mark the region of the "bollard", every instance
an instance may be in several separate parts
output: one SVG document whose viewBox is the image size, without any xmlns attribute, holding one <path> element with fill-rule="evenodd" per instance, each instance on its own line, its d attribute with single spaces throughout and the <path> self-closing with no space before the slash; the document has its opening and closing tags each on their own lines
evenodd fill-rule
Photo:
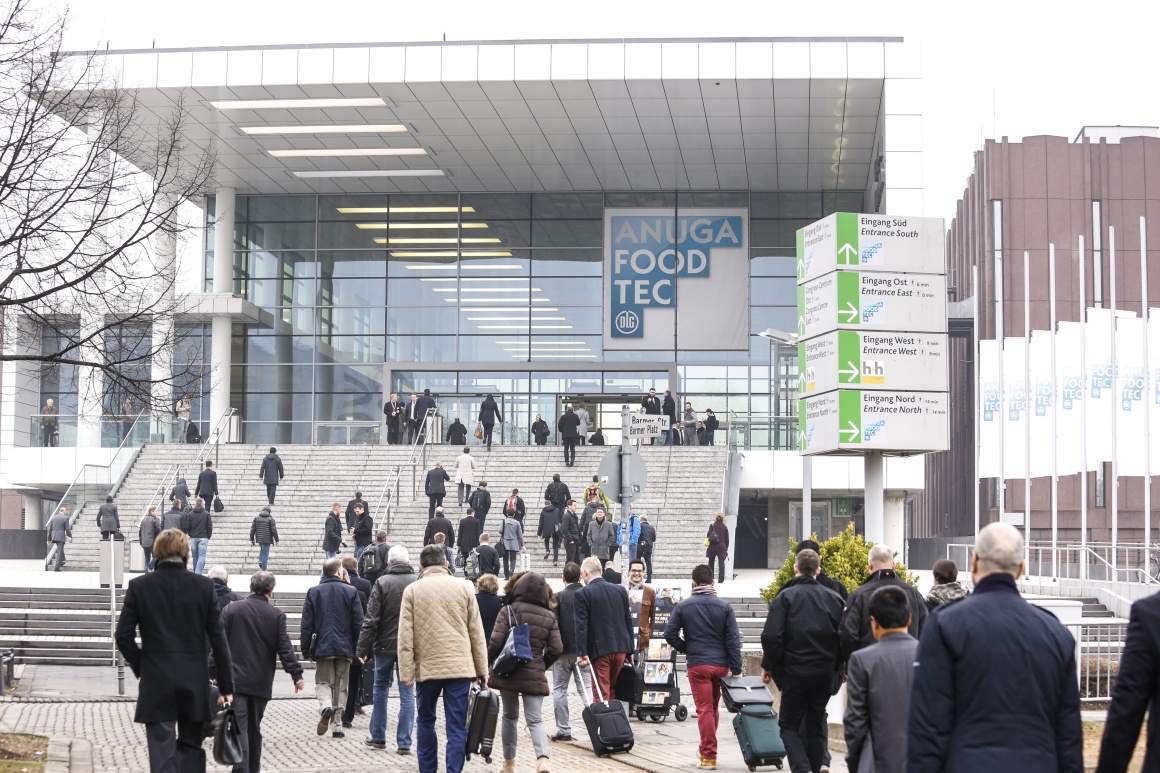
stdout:
<svg viewBox="0 0 1160 773">
<path fill-rule="evenodd" d="M 118 651 L 116 656 L 117 668 L 118 690 L 118 696 L 125 696 L 125 663 L 123 655 Z"/>
</svg>

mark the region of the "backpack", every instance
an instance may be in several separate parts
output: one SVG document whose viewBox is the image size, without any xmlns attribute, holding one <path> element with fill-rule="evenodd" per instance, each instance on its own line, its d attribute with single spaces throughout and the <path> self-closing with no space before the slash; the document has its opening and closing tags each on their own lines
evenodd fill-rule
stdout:
<svg viewBox="0 0 1160 773">
<path fill-rule="evenodd" d="M 360 557 L 358 571 L 360 577 L 367 580 L 373 584 L 383 573 L 386 567 L 386 562 L 383 555 L 379 553 L 379 547 L 387 547 L 384 545 L 373 545 L 364 550 Z"/>
<path fill-rule="evenodd" d="M 467 555 L 464 561 L 464 577 L 469 580 L 474 581 L 478 580 L 483 574 L 480 565 L 480 557 L 477 548 L 473 548 Z"/>
<path fill-rule="evenodd" d="M 600 499 L 600 489 L 598 485 L 592 484 L 586 489 L 585 496 L 585 504 L 595 499 Z"/>
</svg>

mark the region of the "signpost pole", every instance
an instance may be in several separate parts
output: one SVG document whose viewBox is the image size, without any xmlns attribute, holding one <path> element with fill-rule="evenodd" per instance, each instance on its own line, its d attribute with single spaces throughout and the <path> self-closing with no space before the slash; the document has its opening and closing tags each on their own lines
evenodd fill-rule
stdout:
<svg viewBox="0 0 1160 773">
<path fill-rule="evenodd" d="M 632 482 L 630 468 L 630 459 L 633 452 L 630 437 L 630 427 L 631 419 L 628 405 L 622 405 L 622 436 L 620 454 L 621 469 L 620 492 L 621 515 L 620 530 L 620 569 L 623 584 L 627 585 L 629 570 L 629 546 L 630 524 L 632 492 Z"/>
<path fill-rule="evenodd" d="M 881 544 L 885 538 L 884 511 L 884 459 L 881 451 L 867 451 L 864 455 L 864 498 L 865 538 L 868 543 Z M 901 546 L 890 546 L 897 549 Z"/>
</svg>

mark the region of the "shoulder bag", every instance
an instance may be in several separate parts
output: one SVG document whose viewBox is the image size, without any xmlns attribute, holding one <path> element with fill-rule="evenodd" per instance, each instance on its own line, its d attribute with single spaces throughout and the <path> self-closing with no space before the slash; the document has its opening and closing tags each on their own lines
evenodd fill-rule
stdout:
<svg viewBox="0 0 1160 773">
<path fill-rule="evenodd" d="M 214 731 L 213 758 L 219 765 L 240 765 L 243 760 L 243 755 L 241 743 L 241 734 L 233 706 L 227 702 L 214 720 Z"/>
<path fill-rule="evenodd" d="M 483 435 L 482 424 L 477 422 L 477 425 L 474 431 L 473 436 L 477 439 L 482 439 Z"/>
<path fill-rule="evenodd" d="M 517 624 L 510 605 L 506 605 L 510 628 L 503 648 L 491 666 L 491 674 L 503 677 L 509 676 L 520 668 L 533 660 L 530 641 L 530 626 L 526 624 Z"/>
<path fill-rule="evenodd" d="M 225 510 L 224 505 L 222 501 L 219 497 L 215 495 L 213 501 L 213 511 L 220 514 Z"/>
</svg>

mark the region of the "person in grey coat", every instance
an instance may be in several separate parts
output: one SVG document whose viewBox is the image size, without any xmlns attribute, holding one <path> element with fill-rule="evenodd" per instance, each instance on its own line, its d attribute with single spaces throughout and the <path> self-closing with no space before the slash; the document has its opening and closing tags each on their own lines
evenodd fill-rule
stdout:
<svg viewBox="0 0 1160 773">
<path fill-rule="evenodd" d="M 869 601 L 869 611 L 873 633 L 877 643 L 853 653 L 848 664 L 847 679 L 847 706 L 844 717 L 848 769 L 852 773 L 886 773 L 905 769 L 907 728 L 910 690 L 914 672 L 914 662 L 918 641 L 907 633 L 911 615 L 906 593 L 897 587 L 885 586 L 874 592 Z"/>
<path fill-rule="evenodd" d="M 120 529 L 117 507 L 113 502 L 113 498 L 111 495 L 106 497 L 105 503 L 100 506 L 97 516 L 97 524 L 100 531 L 102 539 L 111 539 L 113 534 Z"/>
<path fill-rule="evenodd" d="M 517 555 L 524 550 L 523 528 L 520 522 L 510 514 L 506 514 L 501 525 L 500 538 L 502 549 L 505 579 L 509 579 L 516 570 L 517 562 Z"/>
<path fill-rule="evenodd" d="M 188 509 L 188 500 L 192 495 L 188 486 L 186 479 L 179 476 L 169 496 L 170 500 L 177 500 L 180 504 L 180 509 L 184 510 Z"/>
<path fill-rule="evenodd" d="M 584 403 L 579 403 L 574 410 L 579 423 L 577 430 L 579 437 L 579 442 L 582 446 L 586 444 L 591 422 L 589 414 L 585 407 Z"/>
<path fill-rule="evenodd" d="M 601 563 L 608 561 L 616 545 L 616 533 L 612 522 L 606 519 L 603 508 L 597 508 L 594 520 L 589 524 L 587 534 L 587 541 L 590 547 L 590 554 L 600 559 Z"/>
<path fill-rule="evenodd" d="M 56 514 L 51 517 L 46 527 L 47 544 L 51 547 L 54 543 L 57 548 L 54 567 L 54 572 L 61 572 L 65 559 L 64 546 L 67 539 L 72 537 L 67 508 L 61 507 Z"/>
<path fill-rule="evenodd" d="M 274 505 L 276 489 L 280 481 L 284 476 L 284 467 L 275 447 L 270 447 L 270 451 L 264 458 L 258 475 L 264 481 L 267 490 L 268 504 Z"/>
<path fill-rule="evenodd" d="M 158 534 L 162 531 L 160 519 L 157 515 L 155 506 L 151 506 L 148 511 L 141 519 L 138 532 L 139 542 L 144 554 L 146 572 L 152 571 L 155 563 L 153 559 L 152 550 L 154 542 Z"/>
</svg>

